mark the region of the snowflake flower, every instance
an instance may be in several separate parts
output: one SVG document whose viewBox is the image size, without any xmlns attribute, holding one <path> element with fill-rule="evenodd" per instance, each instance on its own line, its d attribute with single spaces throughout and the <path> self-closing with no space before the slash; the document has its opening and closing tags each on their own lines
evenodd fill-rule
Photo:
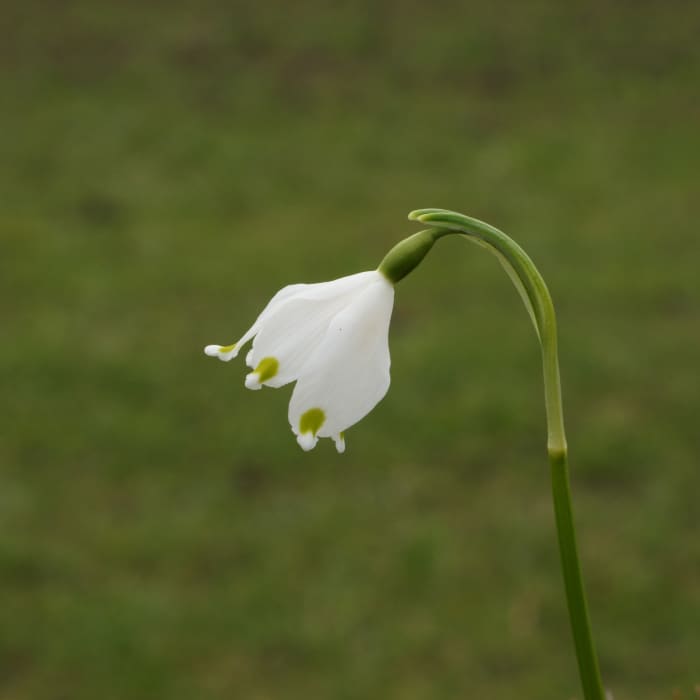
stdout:
<svg viewBox="0 0 700 700">
<path fill-rule="evenodd" d="M 233 345 L 207 345 L 204 352 L 225 362 L 234 359 L 242 347 L 252 339 L 252 348 L 247 354 L 246 363 L 253 370 L 246 376 L 245 385 L 250 389 L 260 389 L 263 385 L 276 388 L 296 381 L 289 407 L 289 422 L 300 446 L 307 451 L 313 448 L 321 437 L 332 437 L 339 453 L 345 450 L 344 432 L 368 414 L 387 393 L 390 383 L 390 361 L 388 334 L 394 299 L 394 286 L 381 271 L 366 271 L 323 283 L 289 285 L 276 293 L 249 330 Z"/>
</svg>

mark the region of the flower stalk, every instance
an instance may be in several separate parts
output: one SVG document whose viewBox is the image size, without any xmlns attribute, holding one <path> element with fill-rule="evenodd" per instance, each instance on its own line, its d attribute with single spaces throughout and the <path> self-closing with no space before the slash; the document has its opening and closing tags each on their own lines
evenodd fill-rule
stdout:
<svg viewBox="0 0 700 700">
<path fill-rule="evenodd" d="M 499 259 L 525 304 L 541 345 L 553 499 L 567 602 L 585 700 L 605 700 L 591 631 L 574 527 L 561 396 L 555 313 L 551 297 L 542 276 L 526 253 L 504 233 L 481 221 L 444 209 L 423 209 L 412 212 L 408 218 L 431 225 L 395 245 L 375 270 L 358 273 L 327 282 L 288 285 L 276 293 L 252 325 L 237 342 L 227 345 L 209 344 L 203 349 L 206 354 L 226 362 L 236 357 L 241 349 L 252 340 L 245 362 L 252 371 L 247 374 L 244 385 L 251 390 L 295 383 L 288 411 L 289 424 L 302 450 L 312 450 L 320 438 L 332 438 L 339 453 L 345 451 L 345 431 L 367 415 L 385 395 L 390 385 L 389 325 L 394 301 L 394 286 L 421 263 L 438 238 L 456 233 L 492 252 Z"/>
<path fill-rule="evenodd" d="M 420 209 L 409 214 L 409 219 L 429 224 L 432 228 L 414 235 L 423 245 L 415 247 L 422 255 L 409 270 L 415 267 L 436 240 L 444 235 L 459 234 L 495 254 L 518 290 L 532 321 L 541 345 L 548 438 L 547 445 L 551 471 L 553 501 L 563 575 L 571 626 L 585 700 L 605 700 L 597 655 L 592 635 L 574 525 L 568 465 L 568 453 L 564 427 L 557 343 L 556 318 L 552 299 L 544 280 L 532 261 L 522 248 L 502 232 L 486 223 L 458 213 L 441 209 Z M 398 245 L 386 257 L 378 269 L 395 282 L 402 278 L 392 279 L 405 270 L 391 257 Z M 424 246 L 427 240 L 431 242 L 426 251 Z"/>
</svg>

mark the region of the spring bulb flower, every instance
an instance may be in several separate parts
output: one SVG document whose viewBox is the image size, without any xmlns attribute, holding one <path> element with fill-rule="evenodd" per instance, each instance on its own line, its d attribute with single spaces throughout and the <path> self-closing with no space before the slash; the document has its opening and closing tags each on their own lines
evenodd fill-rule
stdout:
<svg viewBox="0 0 700 700">
<path fill-rule="evenodd" d="M 388 334 L 394 299 L 394 286 L 381 271 L 362 272 L 323 283 L 290 285 L 277 292 L 247 332 L 234 345 L 206 345 L 205 354 L 229 362 L 252 339 L 252 346 L 245 359 L 251 371 L 246 377 L 245 386 L 253 391 L 265 386 L 277 388 L 296 381 L 288 412 L 289 422 L 300 446 L 306 451 L 311 450 L 322 436 L 332 438 L 339 453 L 345 450 L 344 432 L 368 414 L 385 395 L 390 385 L 390 361 Z"/>
<path fill-rule="evenodd" d="M 207 345 L 204 350 L 207 355 L 226 361 L 232 360 L 249 341 L 253 341 L 245 361 L 252 371 L 246 376 L 245 386 L 255 391 L 264 385 L 277 388 L 296 381 L 288 412 L 289 422 L 300 446 L 306 451 L 311 450 L 321 437 L 332 437 L 339 453 L 345 450 L 344 432 L 368 414 L 387 393 L 390 383 L 390 361 L 388 334 L 394 299 L 394 285 L 419 264 L 443 232 L 435 228 L 411 235 L 393 247 L 376 270 L 359 273 L 322 283 L 290 285 L 277 292 L 247 332 L 235 343 L 228 345 Z"/>
</svg>

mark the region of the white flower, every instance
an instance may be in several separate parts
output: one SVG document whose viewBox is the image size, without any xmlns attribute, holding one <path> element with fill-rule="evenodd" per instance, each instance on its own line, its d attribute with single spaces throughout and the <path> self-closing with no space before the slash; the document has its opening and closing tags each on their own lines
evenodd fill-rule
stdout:
<svg viewBox="0 0 700 700">
<path fill-rule="evenodd" d="M 253 339 L 252 349 L 247 354 L 246 363 L 253 371 L 246 376 L 245 385 L 250 389 L 260 389 L 262 385 L 277 387 L 296 381 L 289 407 L 289 422 L 300 446 L 305 450 L 313 449 L 320 437 L 333 437 L 339 453 L 345 450 L 344 431 L 366 416 L 387 392 L 390 382 L 390 357 L 388 343 L 388 330 L 393 307 L 394 287 L 380 271 L 367 271 L 323 283 L 290 285 L 279 291 L 271 300 L 252 326 L 237 343 L 227 346 L 207 345 L 204 352 L 226 362 L 235 357 L 244 344 Z"/>
</svg>

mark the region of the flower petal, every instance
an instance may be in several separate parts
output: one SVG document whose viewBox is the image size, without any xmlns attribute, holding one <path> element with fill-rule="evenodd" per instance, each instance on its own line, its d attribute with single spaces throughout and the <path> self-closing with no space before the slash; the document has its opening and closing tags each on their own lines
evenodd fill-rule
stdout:
<svg viewBox="0 0 700 700">
<path fill-rule="evenodd" d="M 344 433 L 342 432 L 336 436 L 332 436 L 338 453 L 343 454 L 346 448 L 345 444 Z"/>
<path fill-rule="evenodd" d="M 245 344 L 258 335 L 269 319 L 283 304 L 297 297 L 314 301 L 334 298 L 353 293 L 358 289 L 374 280 L 380 273 L 373 271 L 369 271 L 346 276 L 329 282 L 288 285 L 277 292 L 263 310 L 252 325 L 237 342 L 227 346 L 215 345 L 207 345 L 204 350 L 205 354 L 216 357 L 223 361 L 228 361 L 236 357 L 239 351 Z M 266 355 L 249 352 L 245 362 L 252 368 L 256 368 L 260 361 Z M 271 386 L 280 386 L 293 380 L 288 378 L 286 381 L 268 382 Z M 250 383 L 255 384 L 254 377 Z"/>
<path fill-rule="evenodd" d="M 315 409 L 323 413 L 325 419 L 312 437 L 336 437 L 365 416 L 386 395 L 390 382 L 390 359 L 388 343 L 388 331 L 393 305 L 394 293 L 393 286 L 378 273 L 375 280 L 332 318 L 322 340 L 305 363 L 293 393 L 289 408 L 289 419 L 293 432 L 301 437 L 308 432 L 301 424 L 305 415 Z M 344 442 L 338 439 L 337 445 L 344 447 Z"/>
<path fill-rule="evenodd" d="M 279 305 L 299 291 L 299 288 L 309 286 L 304 284 L 296 284 L 286 286 L 277 292 L 266 306 L 253 324 L 236 343 L 224 346 L 213 344 L 208 345 L 203 349 L 206 355 L 216 357 L 223 361 L 228 361 L 236 357 L 241 347 L 257 334 L 266 317 L 276 309 Z"/>
<path fill-rule="evenodd" d="M 280 387 L 297 379 L 315 347 L 321 342 L 333 317 L 352 302 L 353 298 L 364 288 L 377 283 L 377 272 L 365 272 L 323 283 L 304 285 L 264 317 L 246 362 L 255 370 L 246 378 L 246 386 L 257 389 L 256 382 L 273 387 Z M 274 373 L 264 376 L 263 371 L 273 360 L 276 364 Z M 258 378 L 250 377 L 257 374 Z"/>
<path fill-rule="evenodd" d="M 223 346 L 216 344 L 207 345 L 204 349 L 206 355 L 216 357 L 222 361 L 228 361 L 236 357 L 238 351 L 238 347 L 235 343 L 227 346 Z"/>
</svg>

